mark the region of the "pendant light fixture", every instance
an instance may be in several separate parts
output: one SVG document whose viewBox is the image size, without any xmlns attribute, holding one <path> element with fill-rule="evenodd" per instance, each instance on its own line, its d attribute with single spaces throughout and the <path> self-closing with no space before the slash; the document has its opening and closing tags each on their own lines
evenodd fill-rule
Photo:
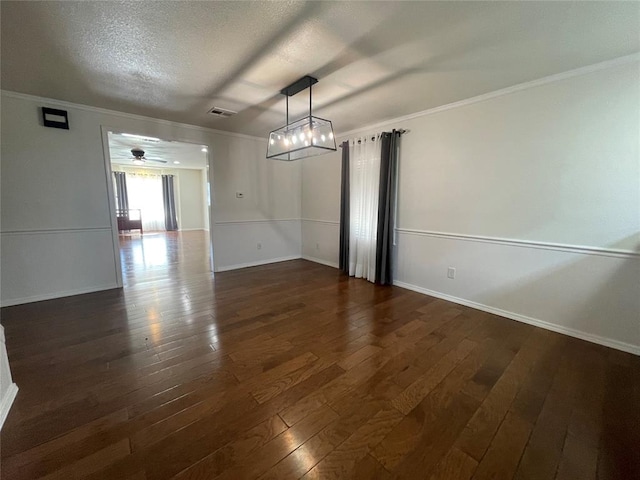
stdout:
<svg viewBox="0 0 640 480">
<path fill-rule="evenodd" d="M 312 86 L 319 81 L 311 76 L 305 76 L 281 90 L 281 94 L 286 95 L 286 125 L 273 131 L 269 135 L 266 159 L 291 161 L 322 154 L 337 150 L 331 121 L 317 117 L 312 115 Z M 289 124 L 289 97 L 309 88 L 309 116 L 306 116 Z"/>
</svg>

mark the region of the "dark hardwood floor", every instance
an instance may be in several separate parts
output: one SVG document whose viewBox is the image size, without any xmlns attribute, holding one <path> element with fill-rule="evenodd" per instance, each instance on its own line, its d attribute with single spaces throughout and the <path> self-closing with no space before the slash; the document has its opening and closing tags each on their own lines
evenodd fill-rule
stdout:
<svg viewBox="0 0 640 480">
<path fill-rule="evenodd" d="M 395 287 L 381 287 L 343 276 L 336 269 L 300 260 L 210 275 L 207 241 L 202 232 L 122 238 L 126 288 L 1 309 L 13 376 L 20 390 L 1 434 L 2 479 L 284 479 L 294 478 L 563 479 L 640 479 L 640 358 Z"/>
</svg>

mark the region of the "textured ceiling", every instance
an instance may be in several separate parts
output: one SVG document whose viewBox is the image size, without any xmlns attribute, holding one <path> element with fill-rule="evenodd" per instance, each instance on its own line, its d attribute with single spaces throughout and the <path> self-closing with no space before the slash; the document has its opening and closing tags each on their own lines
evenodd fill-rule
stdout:
<svg viewBox="0 0 640 480">
<path fill-rule="evenodd" d="M 140 167 L 134 164 L 131 150 L 135 148 L 143 150 L 147 159 L 157 159 L 167 161 L 165 163 L 148 160 L 143 167 L 162 168 L 181 168 L 202 169 L 207 167 L 207 153 L 202 150 L 207 146 L 181 142 L 164 140 L 151 137 L 145 137 L 110 131 L 108 136 L 110 157 L 111 163 L 129 166 Z"/>
<path fill-rule="evenodd" d="M 430 108 L 563 71 L 638 52 L 640 48 L 640 3 L 636 2 L 170 2 L 143 1 L 129 2 L 1 2 L 1 85 L 3 89 L 236 132 L 262 136 L 284 123 L 284 100 L 278 90 L 307 73 L 321 80 L 314 88 L 314 105 L 317 115 L 331 119 L 338 132 Z M 307 105 L 306 91 L 291 98 L 291 117 L 301 116 Z M 240 112 L 232 118 L 214 118 L 206 113 L 215 105 Z"/>
</svg>

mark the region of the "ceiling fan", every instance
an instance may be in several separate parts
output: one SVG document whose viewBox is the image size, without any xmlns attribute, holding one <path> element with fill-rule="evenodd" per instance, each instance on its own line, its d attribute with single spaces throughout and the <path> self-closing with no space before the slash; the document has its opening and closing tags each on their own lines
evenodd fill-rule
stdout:
<svg viewBox="0 0 640 480">
<path fill-rule="evenodd" d="M 153 158 L 149 158 L 145 157 L 145 151 L 141 149 L 137 148 L 131 149 L 131 153 L 133 157 L 132 159 L 134 164 L 141 165 L 147 161 L 161 163 L 167 163 L 167 161 L 160 159 Z"/>
</svg>

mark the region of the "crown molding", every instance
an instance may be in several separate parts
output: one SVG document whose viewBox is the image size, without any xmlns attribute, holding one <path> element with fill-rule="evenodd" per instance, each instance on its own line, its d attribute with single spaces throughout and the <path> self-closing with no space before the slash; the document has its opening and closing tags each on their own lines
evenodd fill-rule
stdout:
<svg viewBox="0 0 640 480">
<path fill-rule="evenodd" d="M 152 122 L 157 124 L 204 132 L 233 137 L 255 140 L 266 141 L 266 138 L 233 132 L 229 132 L 200 126 L 182 123 L 140 115 L 81 104 L 45 97 L 11 91 L 2 89 L 0 93 L 6 97 L 26 100 L 44 103 L 68 108 L 72 108 L 85 111 L 141 121 Z"/>
<path fill-rule="evenodd" d="M 395 118 L 358 128 L 336 134 L 335 137 L 347 137 L 359 133 L 414 119 L 481 102 L 513 93 L 541 86 L 571 78 L 585 75 L 603 70 L 617 67 L 640 61 L 640 53 L 632 54 L 605 61 L 533 80 L 458 101 Z"/>
<path fill-rule="evenodd" d="M 579 76 L 640 61 L 640 52 L 624 56 L 533 80 L 458 101 L 395 118 L 390 119 L 336 134 L 336 137 L 346 137 L 357 133 L 382 127 L 395 123 L 402 122 L 477 103 L 498 97 Z M 222 135 L 253 140 L 265 141 L 265 138 L 261 137 L 181 123 L 134 114 L 60 100 L 6 90 L 0 90 L 1 94 L 8 97 L 48 103 L 55 105 L 136 120 L 152 122 L 163 125 L 167 125 Z"/>
</svg>

